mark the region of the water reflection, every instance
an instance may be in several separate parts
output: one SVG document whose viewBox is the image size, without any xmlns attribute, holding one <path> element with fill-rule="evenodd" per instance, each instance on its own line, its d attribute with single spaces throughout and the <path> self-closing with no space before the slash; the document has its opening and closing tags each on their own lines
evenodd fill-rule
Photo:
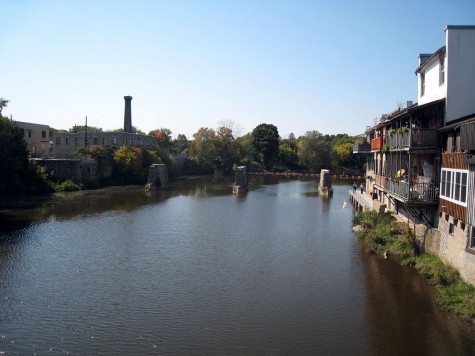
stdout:
<svg viewBox="0 0 475 356">
<path fill-rule="evenodd" d="M 474 327 L 443 312 L 436 306 L 434 291 L 421 276 L 408 267 L 402 267 L 397 262 L 385 259 L 362 251 L 366 288 L 366 312 L 369 328 L 369 332 L 376 348 L 376 354 L 387 355 L 398 355 L 410 353 L 416 355 L 471 355 L 475 349 Z"/>
<path fill-rule="evenodd" d="M 335 187 L 334 198 L 315 197 L 316 180 L 257 176 L 250 179 L 250 192 L 240 195 L 232 195 L 232 177 L 208 177 L 172 182 L 163 190 L 147 193 L 140 187 L 124 187 L 68 194 L 38 208 L 9 214 L 12 218 L 28 220 L 28 225 L 18 224 L 19 230 L 1 233 L 4 238 L 0 244 L 0 352 L 26 354 L 39 353 L 109 354 L 396 354 L 471 354 L 474 330 L 440 312 L 432 301 L 432 290 L 418 276 L 390 261 L 366 254 L 351 231 L 352 209 L 341 205 L 347 197 L 347 187 Z"/>
</svg>

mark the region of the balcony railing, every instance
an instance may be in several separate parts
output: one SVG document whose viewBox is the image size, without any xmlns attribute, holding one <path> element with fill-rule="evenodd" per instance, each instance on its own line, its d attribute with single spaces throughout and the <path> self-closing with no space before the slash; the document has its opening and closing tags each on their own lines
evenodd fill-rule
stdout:
<svg viewBox="0 0 475 356">
<path fill-rule="evenodd" d="M 396 133 L 392 135 L 386 135 L 386 142 L 389 146 L 390 149 L 401 148 L 417 148 L 432 147 L 437 146 L 437 138 L 436 129 L 423 128 L 421 129 L 410 129 L 412 130 L 407 132 L 401 133 Z"/>
<path fill-rule="evenodd" d="M 371 151 L 371 145 L 367 142 L 363 142 L 365 143 L 355 143 L 353 146 L 353 153 L 370 153 Z"/>
<path fill-rule="evenodd" d="M 383 138 L 381 137 L 377 137 L 379 138 L 372 139 L 371 142 L 371 150 L 380 150 L 382 148 L 383 144 Z"/>
<path fill-rule="evenodd" d="M 430 202 L 434 202 L 438 201 L 438 196 L 436 186 L 432 183 L 412 183 L 391 179 L 387 177 L 377 175 L 375 178 L 375 184 L 383 188 L 388 192 L 401 198 L 406 201 L 411 201 Z"/>
</svg>

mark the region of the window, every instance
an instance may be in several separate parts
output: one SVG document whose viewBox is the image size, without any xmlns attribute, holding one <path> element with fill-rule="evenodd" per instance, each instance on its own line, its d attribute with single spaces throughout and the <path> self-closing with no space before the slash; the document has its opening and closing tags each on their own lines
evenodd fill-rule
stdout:
<svg viewBox="0 0 475 356">
<path fill-rule="evenodd" d="M 103 145 L 106 145 L 107 143 L 107 139 L 105 136 L 103 139 Z"/>
<path fill-rule="evenodd" d="M 75 137 L 75 145 L 79 144 L 78 143 L 78 139 L 79 138 Z"/>
<path fill-rule="evenodd" d="M 466 170 L 454 169 L 442 168 L 441 180 L 440 187 L 440 197 L 458 204 L 461 205 L 466 206 L 467 202 L 467 189 L 468 171 Z"/>
<path fill-rule="evenodd" d="M 65 137 L 65 144 L 68 145 L 69 143 L 69 138 L 67 137 Z"/>
<path fill-rule="evenodd" d="M 96 137 L 93 138 L 93 143 L 94 145 L 98 145 L 98 138 Z"/>
<path fill-rule="evenodd" d="M 421 98 L 425 93 L 425 73 L 421 73 Z"/>
<path fill-rule="evenodd" d="M 448 233 L 451 235 L 453 235 L 455 230 L 455 225 L 451 223 L 449 225 Z"/>
<path fill-rule="evenodd" d="M 42 131 L 42 138 L 45 139 L 46 137 L 46 131 Z"/>
<path fill-rule="evenodd" d="M 117 138 L 115 137 L 113 137 L 112 141 L 115 146 L 117 143 Z"/>
<path fill-rule="evenodd" d="M 443 57 L 441 57 L 439 61 L 439 85 L 440 85 L 444 84 L 445 80 L 445 58 Z"/>
<path fill-rule="evenodd" d="M 471 248 L 475 248 L 475 227 L 472 226 L 469 231 L 470 245 Z"/>
<path fill-rule="evenodd" d="M 60 137 L 56 137 L 56 144 L 60 144 Z"/>
<path fill-rule="evenodd" d="M 28 138 L 31 139 L 32 137 L 32 131 L 28 131 Z"/>
</svg>

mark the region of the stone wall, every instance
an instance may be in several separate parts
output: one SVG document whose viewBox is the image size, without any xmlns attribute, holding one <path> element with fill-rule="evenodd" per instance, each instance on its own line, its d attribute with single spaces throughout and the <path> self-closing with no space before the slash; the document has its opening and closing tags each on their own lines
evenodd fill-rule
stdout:
<svg viewBox="0 0 475 356">
<path fill-rule="evenodd" d="M 99 180 L 98 173 L 98 164 L 96 160 L 78 160 L 56 159 L 48 159 L 46 160 L 40 159 L 35 161 L 40 165 L 45 167 L 53 176 L 55 178 L 59 180 L 65 180 L 69 179 L 79 183 L 90 184 L 97 184 Z"/>
</svg>

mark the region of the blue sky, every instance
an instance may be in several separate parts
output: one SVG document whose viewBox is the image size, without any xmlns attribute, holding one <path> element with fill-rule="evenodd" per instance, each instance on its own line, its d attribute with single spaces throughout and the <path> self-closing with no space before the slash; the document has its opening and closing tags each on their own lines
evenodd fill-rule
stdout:
<svg viewBox="0 0 475 356">
<path fill-rule="evenodd" d="M 76 124 L 84 124 L 86 114 L 89 124 L 109 130 L 123 127 L 124 95 L 132 95 L 132 124 L 145 132 L 162 127 L 171 129 L 174 135 L 184 134 L 189 138 L 201 127 L 217 128 L 222 121 L 232 121 L 245 134 L 261 123 L 275 124 L 283 138 L 292 133 L 298 136 L 315 129 L 325 134 L 359 134 L 378 117 L 397 108 L 398 103 L 417 99 L 417 78 L 414 73 L 418 65 L 418 53 L 432 53 L 445 44 L 445 25 L 475 25 L 475 0 L 366 1 L 272 0 L 208 0 L 131 0 L 123 1 L 91 0 L 0 0 L 2 29 L 0 33 L 0 96 L 11 101 L 4 112 L 15 120 L 46 124 L 59 129 L 67 129 Z"/>
</svg>

